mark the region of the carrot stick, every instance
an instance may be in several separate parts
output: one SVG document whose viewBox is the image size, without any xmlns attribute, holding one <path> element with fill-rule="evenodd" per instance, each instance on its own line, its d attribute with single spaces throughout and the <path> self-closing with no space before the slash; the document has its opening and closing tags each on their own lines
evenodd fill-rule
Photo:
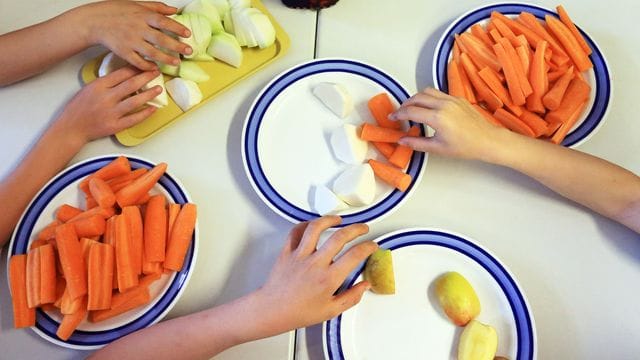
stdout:
<svg viewBox="0 0 640 360">
<path fill-rule="evenodd" d="M 115 249 L 116 245 L 115 238 L 115 223 L 116 217 L 112 217 L 107 219 L 105 233 L 103 237 L 103 243 L 110 245 L 114 248 L 114 259 L 115 257 Z M 117 269 L 115 259 L 113 263 L 112 278 L 112 289 L 118 289 L 117 274 Z"/>
<path fill-rule="evenodd" d="M 388 159 L 393 153 L 395 151 L 396 147 L 396 146 L 390 143 L 376 142 L 371 142 L 378 151 L 384 156 Z"/>
<path fill-rule="evenodd" d="M 499 38 L 500 39 L 503 37 L 497 29 L 494 29 L 489 31 L 489 34 L 494 43 L 494 44 L 499 42 Z"/>
<path fill-rule="evenodd" d="M 462 80 L 460 76 L 460 70 L 457 63 L 453 60 L 451 60 L 448 65 L 447 70 L 448 91 L 449 95 L 457 97 L 465 98 L 465 91 L 464 86 Z"/>
<path fill-rule="evenodd" d="M 68 204 L 63 204 L 57 209 L 56 214 L 56 219 L 62 222 L 66 222 L 82 212 L 82 210 Z"/>
<path fill-rule="evenodd" d="M 127 206 L 122 209 L 122 215 L 125 217 L 127 225 L 131 247 L 132 264 L 137 275 L 142 274 L 142 261 L 144 249 L 144 242 L 143 223 L 140 209 L 136 206 Z"/>
<path fill-rule="evenodd" d="M 141 287 L 147 287 L 151 286 L 152 283 L 161 278 L 162 274 L 162 269 L 160 269 L 160 271 L 143 276 L 140 280 L 139 285 Z"/>
<path fill-rule="evenodd" d="M 19 255 L 12 255 L 9 260 L 9 283 L 13 308 L 14 328 L 20 328 L 34 326 L 35 324 L 35 308 L 29 308 L 27 301 L 27 254 L 21 254 Z"/>
<path fill-rule="evenodd" d="M 166 247 L 168 247 L 171 239 L 170 235 L 173 228 L 173 225 L 179 213 L 181 208 L 180 204 L 173 203 L 169 203 L 168 208 L 167 234 L 167 242 Z"/>
<path fill-rule="evenodd" d="M 484 82 L 480 77 L 477 70 L 475 66 L 469 57 L 466 53 L 461 53 L 461 60 L 462 66 L 478 94 L 480 99 L 486 101 L 489 108 L 492 109 L 496 109 L 502 107 L 503 103 L 500 99 Z"/>
<path fill-rule="evenodd" d="M 526 124 L 521 120 L 515 116 L 511 114 L 502 108 L 499 108 L 494 113 L 494 117 L 499 121 L 506 127 L 513 131 L 529 137 L 534 137 L 534 131 Z"/>
<path fill-rule="evenodd" d="M 191 242 L 192 235 L 195 229 L 197 208 L 195 204 L 188 203 L 183 205 L 174 223 L 171 231 L 170 240 L 166 252 L 163 268 L 176 271 L 181 271 L 183 265 L 184 259 Z"/>
<path fill-rule="evenodd" d="M 526 26 L 498 12 L 492 12 L 491 17 L 500 19 L 502 23 L 508 27 L 515 34 L 524 36 L 528 43 L 535 49 L 543 39 L 541 36 Z M 516 35 L 516 40 L 518 37 Z M 512 44 L 515 46 L 517 44 Z"/>
<path fill-rule="evenodd" d="M 523 46 L 519 46 L 515 49 L 519 58 L 524 70 L 525 76 L 528 76 L 530 69 L 530 65 L 529 50 Z"/>
<path fill-rule="evenodd" d="M 117 215 L 115 222 L 115 238 L 116 242 L 115 251 L 115 257 L 117 270 L 118 286 L 119 291 L 123 292 L 137 285 L 138 283 L 138 276 L 133 264 L 132 246 L 127 223 L 127 220 L 124 215 Z"/>
<path fill-rule="evenodd" d="M 53 303 L 56 299 L 57 274 L 56 267 L 56 256 L 54 248 L 52 244 L 47 244 L 38 248 L 40 261 L 40 300 L 41 304 Z"/>
<path fill-rule="evenodd" d="M 573 66 L 568 69 L 566 73 L 556 81 L 551 89 L 546 93 L 542 99 L 542 101 L 545 107 L 550 110 L 556 110 L 559 106 L 570 82 L 574 76 L 573 70 Z"/>
<path fill-rule="evenodd" d="M 465 51 L 468 55 L 478 67 L 488 66 L 495 71 L 500 71 L 501 67 L 494 54 L 490 48 L 486 47 L 482 41 L 476 38 L 471 33 L 462 33 L 459 38 L 464 45 Z"/>
<path fill-rule="evenodd" d="M 55 228 L 62 223 L 58 220 L 54 220 L 54 221 L 50 223 L 38 233 L 37 238 L 37 240 L 47 240 L 55 238 Z"/>
<path fill-rule="evenodd" d="M 96 236 L 104 234 L 106 223 L 105 218 L 99 215 L 93 215 L 91 216 L 68 222 L 68 224 L 72 224 L 78 237 L 89 237 Z"/>
<path fill-rule="evenodd" d="M 65 291 L 66 287 L 66 283 L 65 279 L 61 276 L 57 276 L 56 279 L 56 298 L 53 304 L 54 308 L 60 308 L 61 304 L 61 301 Z"/>
<path fill-rule="evenodd" d="M 40 255 L 39 248 L 36 248 L 29 251 L 27 255 L 27 303 L 29 307 L 34 308 L 38 307 L 41 303 L 40 294 L 41 289 L 40 282 Z"/>
<path fill-rule="evenodd" d="M 361 130 L 360 135 L 360 139 L 367 141 L 384 142 L 393 143 L 397 143 L 400 138 L 406 136 L 406 132 L 399 130 L 386 128 L 378 126 L 368 123 L 364 123 Z"/>
<path fill-rule="evenodd" d="M 108 309 L 111 307 L 112 289 L 113 274 L 114 254 L 114 250 L 111 245 L 100 243 L 96 243 L 91 246 L 89 253 L 88 270 L 88 297 L 87 310 L 94 310 Z"/>
<path fill-rule="evenodd" d="M 29 246 L 29 250 L 36 249 L 34 248 L 40 247 L 44 245 L 50 244 L 49 240 L 43 239 L 35 239 Z"/>
<path fill-rule="evenodd" d="M 568 55 L 562 47 L 537 19 L 533 14 L 526 12 L 521 12 L 518 18 L 518 20 L 548 43 L 548 47 L 552 50 L 552 61 L 557 64 L 560 65 L 567 63 L 570 59 Z"/>
<path fill-rule="evenodd" d="M 587 101 L 585 100 L 579 105 L 574 110 L 551 137 L 551 141 L 556 144 L 560 144 L 564 139 L 568 133 L 575 124 L 582 113 L 586 107 Z"/>
<path fill-rule="evenodd" d="M 491 15 L 491 22 L 496 28 L 502 36 L 508 40 L 512 45 L 512 46 L 516 46 L 518 43 L 516 36 L 513 32 L 504 22 L 500 17 L 495 14 L 502 15 L 497 12 L 493 11 Z"/>
<path fill-rule="evenodd" d="M 403 145 L 398 145 L 392 155 L 388 159 L 390 163 L 403 170 L 409 163 L 413 154 L 413 148 Z M 420 135 L 420 128 L 417 126 L 413 126 L 408 130 L 407 136 L 416 137 Z"/>
<path fill-rule="evenodd" d="M 148 303 L 151 299 L 150 293 L 148 287 L 139 287 L 134 290 L 126 291 L 128 292 L 114 294 L 112 300 L 112 308 L 104 310 L 98 310 L 90 312 L 89 317 L 89 321 L 94 322 L 98 322 L 106 320 L 124 313 L 137 307 Z"/>
<path fill-rule="evenodd" d="M 472 106 L 489 122 L 493 124 L 501 127 L 505 127 L 503 124 L 496 119 L 495 118 L 492 113 L 491 113 L 477 104 L 473 104 Z"/>
<path fill-rule="evenodd" d="M 59 256 L 70 297 L 74 299 L 86 294 L 87 290 L 87 286 L 86 267 L 82 252 L 81 246 L 76 233 L 74 225 L 69 223 L 56 226 L 56 240 L 59 253 Z"/>
<path fill-rule="evenodd" d="M 555 121 L 547 124 L 547 130 L 544 135 L 544 136 L 548 137 L 552 137 L 557 130 L 563 125 L 563 123 L 559 121 Z"/>
<path fill-rule="evenodd" d="M 57 331 L 56 334 L 59 338 L 66 341 L 70 338 L 72 334 L 81 322 L 86 318 L 87 314 L 87 310 L 86 303 L 87 303 L 86 296 L 82 296 L 80 305 L 78 310 L 72 314 L 64 315 Z"/>
<path fill-rule="evenodd" d="M 91 177 L 99 178 L 103 180 L 108 180 L 127 173 L 131 171 L 130 163 L 127 158 L 123 156 L 120 156 L 115 159 L 92 174 L 81 181 L 79 185 L 82 190 L 87 194 L 89 194 L 89 181 Z"/>
<path fill-rule="evenodd" d="M 121 207 L 125 207 L 134 203 L 150 190 L 157 182 L 165 172 L 167 167 L 167 163 L 160 163 L 154 167 L 145 174 L 135 180 L 130 184 L 118 191 L 116 195 L 117 202 Z"/>
<path fill-rule="evenodd" d="M 584 38 L 562 5 L 557 5 L 556 9 L 560 19 L 564 25 L 568 28 L 580 46 L 587 55 L 591 55 L 592 51 Z"/>
<path fill-rule="evenodd" d="M 515 65 L 513 64 L 511 59 L 508 55 L 501 42 L 494 45 L 494 50 L 496 54 L 498 59 L 502 65 L 511 99 L 514 105 L 524 105 L 526 101 L 524 94 L 521 88 L 515 68 Z"/>
<path fill-rule="evenodd" d="M 60 310 L 61 314 L 65 315 L 70 314 L 77 312 L 82 304 L 82 299 L 86 297 L 84 295 L 76 298 L 72 298 L 69 292 L 68 286 L 66 287 L 61 298 L 60 303 Z"/>
<path fill-rule="evenodd" d="M 585 71 L 593 67 L 593 65 L 591 61 L 571 32 L 562 22 L 553 16 L 549 15 L 545 16 L 546 23 L 550 30 L 557 38 L 562 45 L 577 68 L 580 72 Z"/>
<path fill-rule="evenodd" d="M 574 113 L 576 109 L 582 105 L 582 103 L 588 99 L 590 92 L 590 86 L 581 80 L 573 78 L 570 83 L 567 89 L 560 105 L 556 110 L 551 111 L 546 114 L 545 119 L 549 123 L 557 121 L 565 123 Z"/>
<path fill-rule="evenodd" d="M 373 159 L 369 159 L 368 162 L 372 168 L 375 175 L 380 179 L 389 185 L 401 191 L 406 191 L 411 183 L 412 177 L 408 174 L 407 174 L 398 168 L 375 160 Z"/>
<path fill-rule="evenodd" d="M 545 67 L 544 54 L 547 48 L 548 44 L 544 39 L 536 49 L 532 59 L 529 77 L 533 93 L 526 99 L 527 109 L 537 113 L 544 113 L 545 109 L 542 102 L 542 97 L 547 90 L 548 84 L 547 74 Z"/>
<path fill-rule="evenodd" d="M 387 128 L 396 129 L 400 129 L 400 123 L 388 119 L 389 114 L 395 111 L 395 107 L 392 103 L 391 100 L 386 92 L 380 93 L 372 97 L 368 100 L 367 105 L 369 109 L 371 114 L 374 118 L 379 126 Z"/>
<path fill-rule="evenodd" d="M 96 207 L 85 211 L 75 216 L 67 222 L 72 223 L 81 219 L 87 218 L 96 215 L 102 216 L 105 220 L 111 217 L 115 214 L 115 210 L 113 207 L 105 208 L 100 207 Z"/>
<path fill-rule="evenodd" d="M 157 262 L 164 261 L 166 248 L 167 218 L 167 213 L 165 205 L 166 201 L 164 195 L 153 195 L 147 203 L 144 220 L 144 251 L 145 259 L 150 262 Z"/>
<path fill-rule="evenodd" d="M 524 110 L 519 117 L 522 121 L 532 129 L 535 137 L 539 137 L 545 134 L 548 130 L 548 126 L 547 122 L 537 115 L 530 111 Z"/>
<path fill-rule="evenodd" d="M 477 38 L 483 42 L 487 48 L 487 49 L 491 49 L 493 42 L 487 33 L 483 28 L 482 26 L 478 24 L 474 24 L 470 29 L 472 34 Z"/>
<path fill-rule="evenodd" d="M 452 57 L 454 62 L 459 62 L 459 57 L 461 53 L 461 51 L 456 40 L 453 44 L 453 48 L 452 52 L 453 56 Z"/>
<path fill-rule="evenodd" d="M 500 41 L 507 55 L 511 59 L 511 63 L 514 65 L 514 69 L 517 76 L 519 85 L 522 91 L 525 98 L 530 95 L 533 91 L 528 79 L 524 71 L 524 68 L 514 48 L 509 41 L 503 38 Z M 518 105 L 523 105 L 521 104 L 515 104 Z"/>
<path fill-rule="evenodd" d="M 479 71 L 478 74 L 480 77 L 499 99 L 505 104 L 511 104 L 512 102 L 507 89 L 503 85 L 499 78 L 492 72 L 490 68 L 485 67 Z"/>
<path fill-rule="evenodd" d="M 115 184 L 117 184 L 123 182 L 130 182 L 138 178 L 148 171 L 148 169 L 146 168 L 138 168 L 122 175 L 113 178 L 106 181 L 109 186 L 111 187 Z"/>
<path fill-rule="evenodd" d="M 92 196 L 96 201 L 100 207 L 112 207 L 115 203 L 115 195 L 112 190 L 110 186 L 103 180 L 98 178 L 92 178 L 89 182 L 89 186 L 90 192 Z"/>
</svg>

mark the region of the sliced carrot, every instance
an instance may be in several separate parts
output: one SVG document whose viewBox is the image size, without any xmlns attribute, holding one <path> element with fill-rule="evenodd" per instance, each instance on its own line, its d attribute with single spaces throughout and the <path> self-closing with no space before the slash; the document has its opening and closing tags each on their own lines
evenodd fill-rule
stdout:
<svg viewBox="0 0 640 360">
<path fill-rule="evenodd" d="M 508 40 L 512 45 L 512 46 L 516 46 L 518 43 L 516 36 L 513 32 L 504 22 L 498 15 L 502 15 L 495 11 L 494 10 L 491 14 L 491 22 L 496 28 L 502 36 Z"/>
<path fill-rule="evenodd" d="M 452 57 L 453 61 L 457 63 L 459 61 L 459 57 L 461 53 L 461 51 L 456 40 L 453 44 Z"/>
<path fill-rule="evenodd" d="M 109 309 L 111 306 L 114 259 L 114 250 L 111 245 L 100 243 L 96 243 L 91 246 L 89 253 L 88 270 L 88 295 L 87 310 L 94 310 Z"/>
<path fill-rule="evenodd" d="M 375 142 L 371 142 L 378 151 L 384 156 L 388 159 L 393 153 L 397 146 L 391 143 Z"/>
<path fill-rule="evenodd" d="M 545 16 L 546 23 L 550 30 L 557 38 L 562 45 L 577 68 L 580 72 L 585 71 L 593 67 L 593 65 L 591 61 L 571 32 L 562 22 L 553 16 L 549 15 Z"/>
<path fill-rule="evenodd" d="M 574 78 L 570 83 L 567 89 L 560 105 L 556 110 L 548 112 L 545 117 L 545 120 L 550 123 L 559 121 L 565 124 L 572 116 L 577 108 L 581 107 L 585 101 L 589 98 L 590 90 L 591 90 L 589 85 L 582 81 Z"/>
<path fill-rule="evenodd" d="M 44 245 L 50 244 L 49 240 L 45 239 L 37 239 L 33 241 L 32 241 L 30 245 L 29 246 L 29 250 L 34 249 L 38 247 L 40 247 Z"/>
<path fill-rule="evenodd" d="M 66 223 L 56 227 L 56 239 L 59 256 L 70 297 L 74 299 L 86 294 L 87 288 L 86 266 L 82 252 L 82 249 L 73 224 Z"/>
<path fill-rule="evenodd" d="M 374 173 L 378 178 L 386 183 L 391 186 L 401 191 L 406 191 L 411 183 L 412 179 L 410 175 L 404 172 L 395 166 L 389 165 L 373 159 L 369 159 L 368 162 L 372 168 Z"/>
<path fill-rule="evenodd" d="M 571 19 L 566 11 L 562 5 L 557 5 L 556 9 L 560 19 L 564 25 L 568 28 L 578 43 L 586 54 L 589 55 L 593 52 L 573 21 Z"/>
<path fill-rule="evenodd" d="M 547 74 L 545 67 L 544 54 L 547 48 L 548 44 L 544 39 L 536 49 L 531 63 L 531 67 L 529 75 L 529 78 L 533 92 L 526 100 L 527 109 L 537 113 L 544 113 L 545 109 L 542 102 L 543 95 L 547 92 L 548 82 Z"/>
<path fill-rule="evenodd" d="M 130 184 L 118 191 L 116 194 L 117 203 L 122 207 L 124 207 L 133 204 L 151 189 L 155 185 L 165 172 L 167 167 L 167 163 L 160 163 L 143 175 L 135 180 Z"/>
<path fill-rule="evenodd" d="M 28 251 L 27 256 L 27 303 L 29 307 L 34 308 L 38 307 L 41 303 L 40 294 L 41 290 L 40 279 L 41 274 L 40 267 L 40 256 L 39 247 Z"/>
<path fill-rule="evenodd" d="M 141 278 L 138 286 L 143 287 L 147 287 L 151 286 L 152 283 L 161 278 L 162 274 L 162 271 L 159 271 L 159 272 L 148 274 L 142 277 Z"/>
<path fill-rule="evenodd" d="M 535 137 L 539 137 L 545 134 L 548 129 L 548 125 L 546 121 L 534 113 L 527 110 L 523 110 L 523 111 L 519 118 L 533 130 Z"/>
<path fill-rule="evenodd" d="M 91 177 L 99 178 L 103 180 L 108 180 L 125 174 L 131 171 L 131 167 L 128 159 L 124 156 L 120 156 L 115 159 L 81 181 L 79 186 L 86 194 L 90 194 L 89 187 L 89 181 Z"/>
<path fill-rule="evenodd" d="M 41 304 L 53 303 L 56 299 L 57 274 L 56 267 L 56 256 L 54 248 L 52 244 L 47 244 L 38 248 L 39 252 L 40 266 L 40 300 Z"/>
<path fill-rule="evenodd" d="M 517 19 L 548 43 L 548 46 L 551 51 L 550 54 L 553 62 L 559 65 L 566 64 L 570 59 L 568 55 L 564 50 L 560 44 L 546 29 L 533 14 L 526 12 L 522 12 Z"/>
<path fill-rule="evenodd" d="M 489 122 L 493 124 L 501 127 L 505 127 L 503 124 L 496 119 L 495 118 L 492 113 L 491 113 L 477 104 L 473 104 L 472 106 Z"/>
<path fill-rule="evenodd" d="M 53 304 L 54 307 L 59 309 L 61 305 L 61 301 L 65 291 L 66 287 L 66 283 L 65 279 L 61 276 L 57 276 L 56 279 L 56 298 Z"/>
<path fill-rule="evenodd" d="M 64 340 L 68 340 L 79 325 L 87 316 L 87 308 L 86 306 L 87 300 L 86 296 L 82 296 L 81 300 L 80 298 L 81 303 L 77 311 L 71 314 L 64 315 L 57 331 L 56 334 L 60 339 Z"/>
<path fill-rule="evenodd" d="M 516 74 L 515 64 L 513 64 L 511 59 L 508 55 L 501 42 L 494 45 L 494 50 L 496 54 L 499 61 L 501 62 L 507 83 L 507 87 L 513 104 L 516 105 L 524 105 L 526 101 L 525 96 L 520 86 L 520 85 L 517 73 Z"/>
<path fill-rule="evenodd" d="M 100 207 L 112 207 L 115 203 L 116 199 L 114 194 L 110 186 L 104 180 L 97 178 L 92 178 L 89 182 L 89 188 L 92 196 L 96 201 Z"/>
<path fill-rule="evenodd" d="M 112 305 L 111 309 L 91 311 L 89 314 L 89 321 L 94 322 L 98 322 L 106 320 L 124 313 L 137 307 L 148 303 L 151 299 L 150 293 L 148 287 L 144 286 L 145 287 L 138 287 L 127 292 L 114 294 L 112 300 Z"/>
<path fill-rule="evenodd" d="M 118 288 L 121 293 L 137 285 L 138 283 L 138 275 L 134 267 L 132 251 L 132 245 L 130 237 L 126 218 L 122 215 L 117 215 L 115 222 L 115 238 L 116 242 L 115 251 L 115 257 L 117 270 Z"/>
<path fill-rule="evenodd" d="M 155 195 L 150 198 L 147 204 L 145 212 L 143 232 L 144 234 L 144 258 L 149 262 L 159 262 L 164 261 L 166 248 L 167 221 L 166 200 L 164 195 Z"/>
<path fill-rule="evenodd" d="M 379 126 L 387 128 L 396 129 L 400 129 L 401 124 L 396 121 L 390 120 L 388 118 L 389 114 L 395 111 L 395 107 L 391 101 L 389 95 L 385 92 L 376 95 L 372 97 L 368 100 L 367 105 L 371 114 L 374 118 Z"/>
<path fill-rule="evenodd" d="M 480 24 L 474 24 L 471 28 L 470 30 L 473 35 L 484 43 L 487 48 L 487 49 L 491 49 L 493 42 L 492 40 L 487 33 Z"/>
<path fill-rule="evenodd" d="M 35 308 L 29 308 L 27 300 L 27 254 L 21 254 L 19 255 L 12 255 L 9 260 L 8 273 L 9 271 L 9 285 L 12 299 L 14 323 L 14 328 L 20 328 L 34 326 L 35 324 Z"/>
<path fill-rule="evenodd" d="M 516 52 L 519 58 L 524 70 L 525 76 L 528 76 L 530 71 L 530 63 L 531 61 L 529 51 L 528 49 L 521 45 L 521 46 L 516 47 Z"/>
<path fill-rule="evenodd" d="M 105 208 L 100 207 L 96 207 L 85 211 L 75 216 L 67 222 L 72 223 L 81 219 L 87 218 L 95 215 L 99 215 L 105 219 L 105 220 L 111 217 L 115 214 L 115 210 L 113 207 Z"/>
<path fill-rule="evenodd" d="M 106 221 L 104 217 L 96 214 L 91 216 L 68 222 L 74 226 L 76 233 L 78 237 L 89 237 L 98 236 L 104 234 L 106 225 Z"/>
<path fill-rule="evenodd" d="M 168 247 L 171 239 L 170 235 L 173 228 L 173 225 L 179 213 L 181 208 L 180 204 L 173 203 L 169 203 L 168 208 L 167 234 L 167 242 L 166 247 Z"/>
<path fill-rule="evenodd" d="M 110 245 L 114 248 L 114 257 L 115 259 L 115 249 L 116 245 L 115 240 L 115 223 L 116 217 L 112 217 L 107 219 L 105 233 L 103 237 L 103 243 Z M 117 269 L 115 260 L 114 260 L 112 274 L 113 274 L 112 285 L 112 289 L 118 289 L 117 274 Z"/>
<path fill-rule="evenodd" d="M 498 12 L 492 12 L 491 17 L 500 19 L 502 23 L 508 27 L 513 33 L 517 35 L 515 40 L 518 40 L 518 43 L 522 44 L 522 41 L 518 39 L 518 36 L 521 35 L 525 38 L 528 44 L 529 44 L 535 49 L 543 39 L 540 35 L 530 29 L 526 26 Z M 517 46 L 516 43 L 512 45 Z"/>
<path fill-rule="evenodd" d="M 140 210 L 137 206 L 127 206 L 122 209 L 122 216 L 125 217 L 127 225 L 131 247 L 132 264 L 137 275 L 142 274 L 142 263 L 144 248 L 144 243 L 143 222 Z"/>
<path fill-rule="evenodd" d="M 575 109 L 566 119 L 564 123 L 561 124 L 557 130 L 550 139 L 553 143 L 557 144 L 561 143 L 580 117 L 587 105 L 587 101 L 583 101 L 582 104 L 578 105 Z"/>
<path fill-rule="evenodd" d="M 511 114 L 502 108 L 495 110 L 493 116 L 499 121 L 506 127 L 513 131 L 529 137 L 534 137 L 534 131 L 526 124 L 521 120 L 515 116 Z"/>
<path fill-rule="evenodd" d="M 448 94 L 452 96 L 465 98 L 465 92 L 464 85 L 460 76 L 460 70 L 457 63 L 452 59 L 449 63 L 447 69 Z"/>
<path fill-rule="evenodd" d="M 82 304 L 82 300 L 86 297 L 84 295 L 76 298 L 72 298 L 67 287 L 66 287 L 61 298 L 60 303 L 60 310 L 61 314 L 65 315 L 70 314 L 77 312 Z"/>
<path fill-rule="evenodd" d="M 195 228 L 197 212 L 197 208 L 195 204 L 189 203 L 185 203 L 182 207 L 172 227 L 170 238 L 166 252 L 163 268 L 176 271 L 181 271 L 183 265 L 184 259 L 190 244 Z"/>
<path fill-rule="evenodd" d="M 480 77 L 499 99 L 505 104 L 511 104 L 512 102 L 508 90 L 504 86 L 498 77 L 493 73 L 489 67 L 486 67 L 477 72 Z"/>
<path fill-rule="evenodd" d="M 473 63 L 470 58 L 466 53 L 462 53 L 461 57 L 461 61 L 462 67 L 466 73 L 470 80 L 474 88 L 478 92 L 479 98 L 487 102 L 488 107 L 491 109 L 495 109 L 499 108 L 503 106 L 503 104 L 499 97 L 488 87 L 478 74 L 478 70 Z"/>
<path fill-rule="evenodd" d="M 398 145 L 392 155 L 388 159 L 390 163 L 403 170 L 409 163 L 413 154 L 413 148 L 403 145 Z M 407 136 L 416 137 L 420 135 L 420 128 L 417 126 L 413 126 L 407 131 Z"/>
<path fill-rule="evenodd" d="M 489 31 L 489 34 L 494 44 L 499 42 L 499 38 L 500 39 L 503 37 L 497 29 L 494 29 Z"/>
<path fill-rule="evenodd" d="M 368 123 L 364 123 L 360 133 L 360 137 L 362 140 L 380 142 L 397 143 L 401 137 L 406 136 L 406 132 L 399 130 L 381 127 Z"/>
<path fill-rule="evenodd" d="M 511 63 L 514 65 L 514 69 L 517 76 L 519 85 L 525 98 L 530 95 L 533 91 L 526 74 L 525 74 L 523 65 L 520 61 L 520 59 L 515 49 L 510 42 L 503 38 L 500 41 L 507 55 L 511 59 Z M 521 104 L 515 104 L 518 105 L 523 105 Z"/>
<path fill-rule="evenodd" d="M 483 42 L 469 33 L 462 33 L 459 38 L 464 45 L 466 52 L 473 61 L 476 66 L 481 67 L 488 66 L 496 71 L 500 71 L 501 67 L 494 54 Z"/>
<path fill-rule="evenodd" d="M 82 211 L 82 210 L 76 207 L 72 206 L 68 204 L 63 204 L 57 209 L 56 214 L 56 219 L 62 222 L 66 222 L 73 218 L 75 216 L 83 212 Z"/>
<path fill-rule="evenodd" d="M 54 221 L 50 223 L 38 233 L 37 238 L 37 240 L 49 240 L 55 238 L 55 228 L 62 223 L 58 220 L 54 220 Z"/>
<path fill-rule="evenodd" d="M 573 66 L 568 69 L 566 73 L 556 81 L 551 89 L 543 96 L 542 101 L 545 107 L 550 110 L 555 110 L 559 107 L 563 97 L 571 80 L 574 78 Z"/>
</svg>

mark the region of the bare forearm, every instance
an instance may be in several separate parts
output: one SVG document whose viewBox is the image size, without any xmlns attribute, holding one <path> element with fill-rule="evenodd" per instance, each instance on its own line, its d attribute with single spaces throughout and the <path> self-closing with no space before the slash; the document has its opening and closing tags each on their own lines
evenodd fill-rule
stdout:
<svg viewBox="0 0 640 360">
<path fill-rule="evenodd" d="M 515 169 L 535 179 L 561 195 L 623 224 L 640 233 L 640 178 L 629 171 L 607 161 L 584 153 L 546 142 L 528 138 L 504 131 L 498 137 L 500 145 L 484 160 Z"/>
<path fill-rule="evenodd" d="M 10 175 L 6 176 L 0 184 L 0 203 L 12 205 L 3 207 L 3 215 L 0 219 L 0 247 L 7 241 L 21 214 L 31 200 L 47 181 L 64 167 L 79 150 L 83 146 L 84 141 L 72 135 L 61 124 L 54 124 L 48 129 Z"/>
</svg>

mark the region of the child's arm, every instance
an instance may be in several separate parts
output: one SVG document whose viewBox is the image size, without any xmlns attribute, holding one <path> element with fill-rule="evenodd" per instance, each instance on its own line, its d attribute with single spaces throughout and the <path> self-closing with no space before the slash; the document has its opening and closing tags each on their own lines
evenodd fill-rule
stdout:
<svg viewBox="0 0 640 360">
<path fill-rule="evenodd" d="M 22 160 L 14 171 L 0 182 L 0 202 L 8 205 L 3 207 L 0 219 L 0 248 L 7 241 L 21 214 L 40 188 L 65 166 L 88 141 L 114 133 L 138 123 L 153 113 L 156 107 L 150 106 L 130 114 L 149 100 L 158 95 L 162 88 L 158 86 L 134 96 L 127 97 L 156 76 L 158 71 L 141 73 L 131 68 L 123 68 L 93 82 L 86 86 L 67 104 L 58 118 L 48 127 L 34 146 Z"/>
<path fill-rule="evenodd" d="M 373 241 L 365 241 L 353 246 L 337 259 L 333 260 L 347 243 L 368 232 L 368 227 L 362 223 L 344 227 L 332 234 L 322 247 L 316 250 L 319 236 L 330 227 L 339 224 L 341 220 L 336 216 L 328 216 L 306 223 L 302 223 L 294 227 L 265 285 L 256 291 L 235 301 L 200 312 L 166 321 L 123 337 L 93 354 L 93 359 L 113 359 L 124 358 L 147 359 L 173 359 L 178 353 L 180 359 L 202 359 L 209 358 L 233 346 L 246 342 L 279 334 L 291 330 L 315 324 L 334 317 L 359 302 L 369 285 L 364 281 L 337 295 L 333 295 L 347 276 L 378 247 Z"/>
<path fill-rule="evenodd" d="M 408 99 L 393 116 L 398 120 L 405 120 L 409 119 L 427 124 L 435 130 L 435 135 L 430 138 L 406 138 L 402 141 L 415 149 L 450 156 L 480 160 L 499 165 L 510 167 L 535 179 L 554 191 L 599 213 L 623 224 L 635 231 L 640 233 L 640 177 L 616 165 L 591 155 L 536 139 L 532 139 L 493 125 L 484 120 L 465 100 L 452 97 L 433 89 L 428 89 Z"/>
<path fill-rule="evenodd" d="M 191 51 L 187 46 L 161 31 L 184 35 L 189 30 L 166 16 L 175 13 L 177 9 L 158 2 L 105 1 L 77 7 L 44 22 L 0 36 L 0 87 L 26 78 L 41 72 L 53 65 L 91 46 L 100 44 L 110 49 L 133 65 L 142 70 L 152 70 L 156 65 L 142 57 L 167 63 L 174 63 L 180 60 L 159 50 L 154 45 L 187 55 Z"/>
</svg>

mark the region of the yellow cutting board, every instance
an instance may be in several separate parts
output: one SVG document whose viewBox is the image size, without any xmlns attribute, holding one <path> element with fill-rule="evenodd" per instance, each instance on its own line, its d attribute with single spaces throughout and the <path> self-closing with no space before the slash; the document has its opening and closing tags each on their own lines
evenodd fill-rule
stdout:
<svg viewBox="0 0 640 360">
<path fill-rule="evenodd" d="M 243 47 L 243 60 L 239 69 L 218 60 L 211 62 L 197 62 L 210 76 L 210 80 L 198 84 L 203 95 L 203 101 L 184 113 L 169 96 L 169 105 L 158 109 L 154 113 L 154 114 L 142 122 L 115 135 L 118 141 L 125 146 L 134 146 L 143 142 L 155 134 L 171 125 L 176 121 L 187 119 L 183 115 L 196 108 L 225 90 L 251 75 L 266 65 L 284 54 L 290 45 L 289 37 L 282 28 L 259 0 L 252 0 L 252 6 L 260 10 L 269 17 L 276 31 L 276 39 L 274 44 L 264 49 Z M 98 69 L 105 54 L 86 62 L 81 69 L 81 77 L 85 85 L 97 78 Z M 171 80 L 170 76 L 164 75 L 166 81 Z"/>
</svg>

